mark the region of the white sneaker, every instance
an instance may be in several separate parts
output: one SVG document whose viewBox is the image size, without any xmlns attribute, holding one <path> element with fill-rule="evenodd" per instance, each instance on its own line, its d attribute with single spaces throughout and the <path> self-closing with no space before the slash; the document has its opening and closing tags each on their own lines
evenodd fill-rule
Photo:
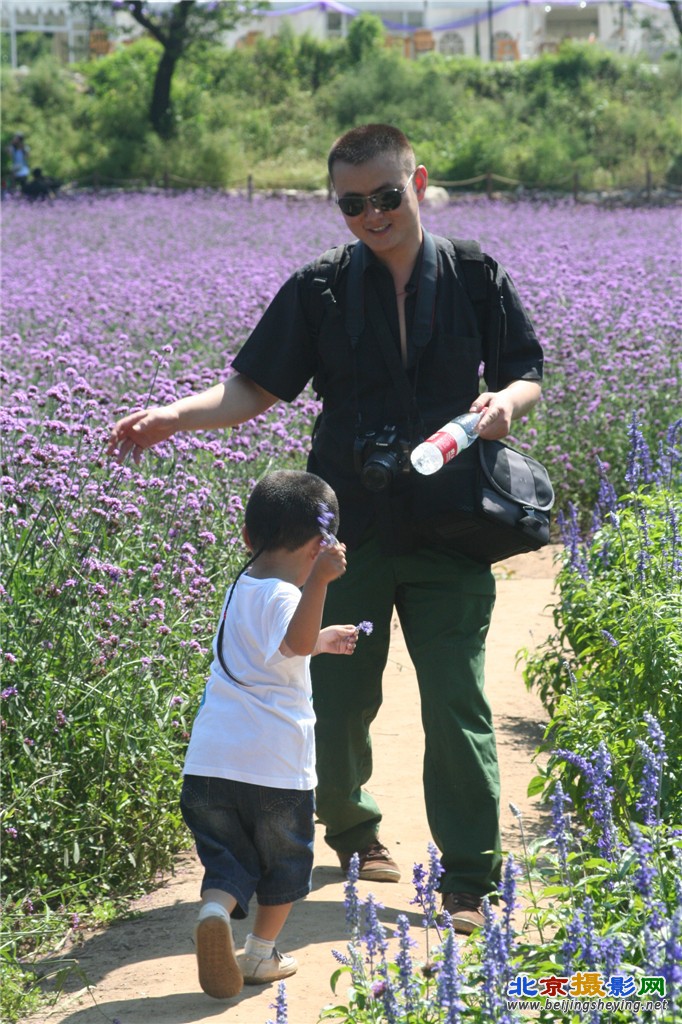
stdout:
<svg viewBox="0 0 682 1024">
<path fill-rule="evenodd" d="M 298 963 L 294 957 L 282 954 L 275 948 L 270 957 L 264 958 L 251 954 L 243 954 L 237 959 L 243 975 L 243 981 L 247 984 L 263 984 L 281 980 L 294 974 L 298 968 Z"/>
<path fill-rule="evenodd" d="M 209 996 L 220 999 L 229 998 L 238 994 L 244 985 L 236 955 L 229 917 L 220 905 L 208 904 L 202 908 L 194 931 L 199 979 L 202 990 Z"/>
</svg>

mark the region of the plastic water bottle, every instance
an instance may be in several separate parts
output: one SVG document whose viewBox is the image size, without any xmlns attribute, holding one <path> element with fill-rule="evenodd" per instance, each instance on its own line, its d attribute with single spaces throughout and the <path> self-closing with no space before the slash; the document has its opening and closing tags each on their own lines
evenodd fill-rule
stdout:
<svg viewBox="0 0 682 1024">
<path fill-rule="evenodd" d="M 410 457 L 412 465 L 421 475 L 430 475 L 438 471 L 446 463 L 452 460 L 456 455 L 470 446 L 479 437 L 474 428 L 484 412 L 475 412 L 461 415 L 450 421 L 413 450 Z"/>
</svg>

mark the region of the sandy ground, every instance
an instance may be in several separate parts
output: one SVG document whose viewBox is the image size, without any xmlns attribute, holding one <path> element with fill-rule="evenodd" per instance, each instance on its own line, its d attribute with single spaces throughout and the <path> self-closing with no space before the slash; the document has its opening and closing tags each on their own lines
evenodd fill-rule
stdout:
<svg viewBox="0 0 682 1024">
<path fill-rule="evenodd" d="M 193 852 L 179 856 L 173 876 L 151 894 L 135 902 L 132 917 L 99 931 L 86 933 L 79 943 L 61 954 L 77 962 L 86 978 L 73 976 L 55 1005 L 30 1018 L 30 1024 L 97 1024 L 118 1019 L 119 1024 L 206 1024 L 218 1020 L 231 1024 L 264 1024 L 275 1019 L 276 986 L 247 987 L 232 1001 L 216 1001 L 203 994 L 198 985 L 192 935 L 197 908 L 201 872 Z M 502 836 L 505 849 L 520 850 L 519 826 L 509 808 L 510 801 L 522 811 L 527 836 L 541 832 L 543 813 L 525 793 L 535 771 L 531 760 L 547 719 L 538 699 L 527 692 L 522 679 L 522 664 L 516 665 L 518 650 L 539 645 L 552 631 L 551 605 L 554 600 L 555 550 L 550 548 L 497 565 L 498 595 L 488 646 L 487 691 L 494 711 L 502 779 Z M 358 883 L 361 897 L 372 891 L 385 906 L 380 917 L 390 931 L 399 913 L 407 914 L 415 937 L 421 936 L 421 917 L 411 905 L 413 864 L 428 862 L 428 835 L 421 789 L 422 734 L 416 680 L 396 622 L 384 689 L 385 701 L 374 726 L 375 771 L 370 786 L 384 812 L 381 837 L 403 869 L 400 884 Z M 289 1024 L 315 1024 L 320 1010 L 333 999 L 328 980 L 337 966 L 331 951 L 347 949 L 343 897 L 343 877 L 318 825 L 312 895 L 295 906 L 277 945 L 299 959 L 299 973 L 286 981 Z M 242 947 L 253 917 L 235 924 L 235 942 Z"/>
</svg>

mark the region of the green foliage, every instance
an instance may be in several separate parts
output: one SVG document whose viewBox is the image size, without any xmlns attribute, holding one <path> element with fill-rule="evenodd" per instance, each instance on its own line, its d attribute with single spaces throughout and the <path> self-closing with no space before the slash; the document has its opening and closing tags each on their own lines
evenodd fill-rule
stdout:
<svg viewBox="0 0 682 1024">
<path fill-rule="evenodd" d="M 679 524 L 682 519 L 682 493 L 679 475 L 679 453 L 671 448 L 657 474 L 616 502 L 612 496 L 602 500 L 595 511 L 599 527 L 587 542 L 581 543 L 577 531 L 577 515 L 565 528 L 567 547 L 558 577 L 559 603 L 554 613 L 557 632 L 529 659 L 525 672 L 527 686 L 536 688 L 552 718 L 542 749 L 569 749 L 585 754 L 605 741 L 614 760 L 615 810 L 622 824 L 635 817 L 633 796 L 642 767 L 638 741 L 643 739 L 645 714 L 653 714 L 667 737 L 669 760 L 662 779 L 661 810 L 667 821 L 682 821 L 682 601 Z M 566 764 L 559 770 L 565 785 L 580 805 L 586 782 L 577 768 Z M 560 759 L 552 756 L 543 777 L 549 790 Z M 609 494 L 605 480 L 601 495 Z"/>
<path fill-rule="evenodd" d="M 415 902 L 424 912 L 426 956 L 415 956 L 407 917 L 399 914 L 391 948 L 388 928 L 379 920 L 374 896 L 359 901 L 352 874 L 346 886 L 346 916 L 351 932 L 344 963 L 329 979 L 334 1000 L 320 1012 L 318 1021 L 336 1021 L 340 1024 L 382 1024 L 389 1019 L 397 1024 L 487 1024 L 499 1020 L 514 1024 L 528 1020 L 527 1011 L 508 1003 L 520 975 L 535 988 L 535 1016 L 543 1024 L 574 1024 L 583 1017 L 575 1004 L 582 1003 L 594 1024 L 630 1024 L 636 1017 L 631 1003 L 639 1001 L 645 1015 L 647 979 L 656 980 L 666 995 L 666 1003 L 655 1016 L 639 1016 L 635 1019 L 674 1024 L 679 1018 L 682 1000 L 678 979 L 680 924 L 679 870 L 682 863 L 682 842 L 675 832 L 660 825 L 635 831 L 612 860 L 598 855 L 572 827 L 569 815 L 560 808 L 553 815 L 552 834 L 527 846 L 520 814 L 513 808 L 521 830 L 524 855 L 519 865 L 511 855 L 507 858 L 499 912 L 486 905 L 483 927 L 467 940 L 455 941 L 450 928 L 439 922 L 435 911 L 437 875 L 426 878 L 422 865 L 414 865 Z M 601 996 L 571 988 L 572 998 L 547 999 L 541 980 L 564 979 L 563 991 L 588 976 L 601 988 Z M 607 999 L 610 979 L 628 983 L 634 999 Z"/>
<path fill-rule="evenodd" d="M 682 133 L 678 107 L 682 78 L 682 60 L 674 55 L 654 67 L 643 61 L 620 57 L 594 47 L 565 43 L 558 52 L 515 64 L 495 64 L 432 53 L 414 62 L 381 47 L 382 24 L 371 14 L 354 19 L 347 39 L 326 41 L 295 35 L 289 27 L 249 48 L 228 50 L 202 38 L 195 60 L 184 58 L 172 79 L 172 145 L 160 146 L 157 136 L 150 140 L 148 113 L 161 45 L 149 37 L 98 60 L 66 70 L 48 58 L 37 62 L 27 75 L 4 73 L 4 123 L 25 131 L 35 160 L 54 176 L 89 181 L 96 172 L 101 180 L 158 182 L 166 170 L 180 186 L 189 179 L 214 185 L 242 183 L 250 169 L 264 186 L 295 180 L 300 187 L 316 187 L 325 182 L 325 156 L 332 135 L 365 120 L 389 121 L 404 127 L 435 180 L 459 181 L 490 172 L 529 184 L 568 189 L 577 171 L 582 188 L 643 184 L 649 171 L 655 183 L 678 181 Z M 193 148 L 196 159 L 182 159 Z"/>
<path fill-rule="evenodd" d="M 347 44 L 349 63 L 354 66 L 371 60 L 378 55 L 384 44 L 385 34 L 383 24 L 378 16 L 371 14 L 362 14 L 352 20 L 347 35 Z"/>
</svg>

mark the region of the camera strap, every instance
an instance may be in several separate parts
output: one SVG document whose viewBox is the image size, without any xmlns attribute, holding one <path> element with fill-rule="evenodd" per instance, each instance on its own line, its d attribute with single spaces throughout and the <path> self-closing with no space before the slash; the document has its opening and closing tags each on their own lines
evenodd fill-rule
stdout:
<svg viewBox="0 0 682 1024">
<path fill-rule="evenodd" d="M 367 315 L 393 383 L 407 413 L 410 433 L 420 416 L 416 400 L 416 391 L 420 356 L 432 337 L 435 315 L 436 293 L 438 277 L 438 262 L 436 246 L 432 236 L 424 229 L 415 311 L 410 333 L 410 343 L 418 351 L 412 385 L 404 367 L 378 296 L 370 281 L 368 285 L 369 298 Z M 361 421 L 357 357 L 357 348 L 365 326 L 365 281 L 364 274 L 365 258 L 363 242 L 357 242 L 352 251 L 349 266 L 346 300 L 346 331 L 349 336 L 353 353 L 354 379 L 358 425 Z"/>
</svg>

